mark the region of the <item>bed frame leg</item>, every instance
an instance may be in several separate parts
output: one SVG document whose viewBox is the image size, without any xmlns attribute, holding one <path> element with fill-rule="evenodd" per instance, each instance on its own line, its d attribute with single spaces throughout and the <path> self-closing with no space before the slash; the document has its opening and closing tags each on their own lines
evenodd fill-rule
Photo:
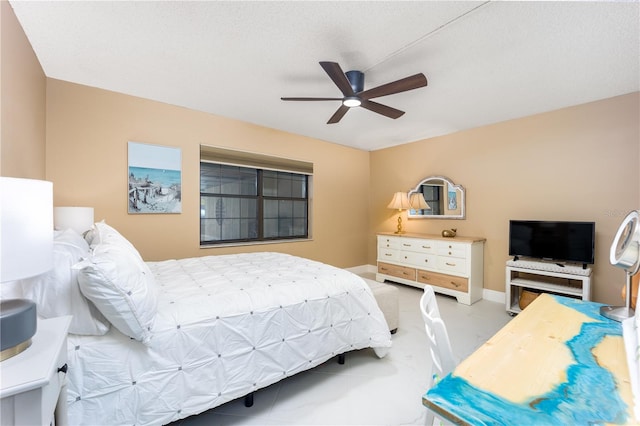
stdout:
<svg viewBox="0 0 640 426">
<path fill-rule="evenodd" d="M 251 392 L 244 397 L 244 403 L 245 407 L 252 407 L 254 402 L 254 392 Z"/>
<path fill-rule="evenodd" d="M 345 362 L 345 354 L 343 353 L 338 355 L 338 364 L 343 365 Z"/>
</svg>

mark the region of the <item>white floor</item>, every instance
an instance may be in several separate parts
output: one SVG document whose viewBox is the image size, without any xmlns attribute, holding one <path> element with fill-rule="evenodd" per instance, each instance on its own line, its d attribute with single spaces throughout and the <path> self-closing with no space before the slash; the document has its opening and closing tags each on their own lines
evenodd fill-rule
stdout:
<svg viewBox="0 0 640 426">
<path fill-rule="evenodd" d="M 421 402 L 421 397 L 425 393 L 431 361 L 427 351 L 424 327 L 418 305 L 423 290 L 402 285 L 389 284 L 399 288 L 400 316 L 398 332 L 392 337 L 393 347 L 385 358 L 379 360 L 371 349 L 347 353 L 345 365 L 340 365 L 334 359 L 314 369 L 286 379 L 255 393 L 254 407 L 246 408 L 242 399 L 233 401 L 201 414 L 176 422 L 171 426 L 263 425 L 424 425 L 426 409 Z M 438 295 L 438 302 L 442 317 L 447 325 L 453 349 L 459 361 L 470 354 L 511 319 L 506 312 L 503 304 L 482 300 L 470 306 L 458 304 L 455 299 Z"/>
</svg>

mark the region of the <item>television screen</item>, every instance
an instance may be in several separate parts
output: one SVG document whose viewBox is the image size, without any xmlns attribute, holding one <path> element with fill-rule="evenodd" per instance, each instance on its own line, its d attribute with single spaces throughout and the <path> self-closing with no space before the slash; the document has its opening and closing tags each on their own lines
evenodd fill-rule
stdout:
<svg viewBox="0 0 640 426">
<path fill-rule="evenodd" d="M 561 261 L 566 261 L 587 264 L 594 264 L 595 222 L 566 222 L 544 221 L 531 221 L 511 220 L 509 227 L 509 255 Z"/>
</svg>

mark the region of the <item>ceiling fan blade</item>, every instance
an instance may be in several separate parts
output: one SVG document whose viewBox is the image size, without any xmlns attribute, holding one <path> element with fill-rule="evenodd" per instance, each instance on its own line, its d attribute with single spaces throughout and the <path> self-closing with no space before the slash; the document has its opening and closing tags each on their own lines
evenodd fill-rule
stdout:
<svg viewBox="0 0 640 426">
<path fill-rule="evenodd" d="M 362 99 L 361 107 L 393 119 L 396 119 L 405 114 L 405 112 L 370 100 Z"/>
<path fill-rule="evenodd" d="M 322 98 L 302 97 L 281 97 L 281 100 L 286 101 L 342 101 L 342 98 Z"/>
<path fill-rule="evenodd" d="M 325 71 L 340 90 L 345 96 L 356 96 L 351 85 L 345 74 L 342 70 L 339 64 L 334 62 L 320 62 L 320 64 Z"/>
<path fill-rule="evenodd" d="M 424 74 L 420 73 L 408 77 L 361 92 L 357 95 L 362 99 L 369 99 L 394 94 L 422 87 L 427 86 L 427 80 Z"/>
<path fill-rule="evenodd" d="M 342 105 L 341 105 L 332 116 L 327 123 L 328 124 L 334 124 L 339 122 L 344 116 L 348 111 L 350 108 L 346 106 Z"/>
</svg>

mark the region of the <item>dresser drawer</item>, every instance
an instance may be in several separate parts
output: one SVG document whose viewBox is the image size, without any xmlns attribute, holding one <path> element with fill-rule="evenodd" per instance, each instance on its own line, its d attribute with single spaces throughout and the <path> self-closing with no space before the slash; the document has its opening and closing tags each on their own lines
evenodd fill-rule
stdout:
<svg viewBox="0 0 640 426">
<path fill-rule="evenodd" d="M 391 249 L 379 247 L 378 250 L 378 260 L 387 261 L 399 261 L 400 259 L 400 251 L 398 250 Z"/>
<path fill-rule="evenodd" d="M 438 255 L 443 256 L 449 256 L 463 258 L 467 258 L 467 249 L 468 245 L 459 243 L 447 242 L 438 242 L 437 251 Z"/>
<path fill-rule="evenodd" d="M 403 263 L 409 264 L 417 267 L 431 269 L 437 269 L 437 256 L 434 254 L 429 254 L 423 253 L 402 251 L 400 254 L 400 261 Z"/>
<path fill-rule="evenodd" d="M 378 248 L 399 249 L 401 246 L 401 238 L 399 237 L 385 236 L 378 236 Z"/>
<path fill-rule="evenodd" d="M 421 283 L 450 289 L 463 292 L 468 292 L 468 279 L 460 277 L 447 275 L 423 270 L 417 270 L 417 281 Z"/>
<path fill-rule="evenodd" d="M 467 270 L 467 263 L 465 258 L 453 257 L 442 256 L 438 256 L 437 261 L 437 269 L 446 273 L 450 272 L 458 274 L 466 274 Z"/>
<path fill-rule="evenodd" d="M 416 280 L 416 269 L 412 268 L 390 264 L 382 262 L 378 262 L 378 273 L 384 274 L 392 276 L 409 280 Z"/>
<path fill-rule="evenodd" d="M 401 250 L 406 251 L 417 252 L 422 253 L 435 254 L 437 249 L 436 241 L 430 240 L 421 239 L 413 238 L 401 238 Z"/>
</svg>

